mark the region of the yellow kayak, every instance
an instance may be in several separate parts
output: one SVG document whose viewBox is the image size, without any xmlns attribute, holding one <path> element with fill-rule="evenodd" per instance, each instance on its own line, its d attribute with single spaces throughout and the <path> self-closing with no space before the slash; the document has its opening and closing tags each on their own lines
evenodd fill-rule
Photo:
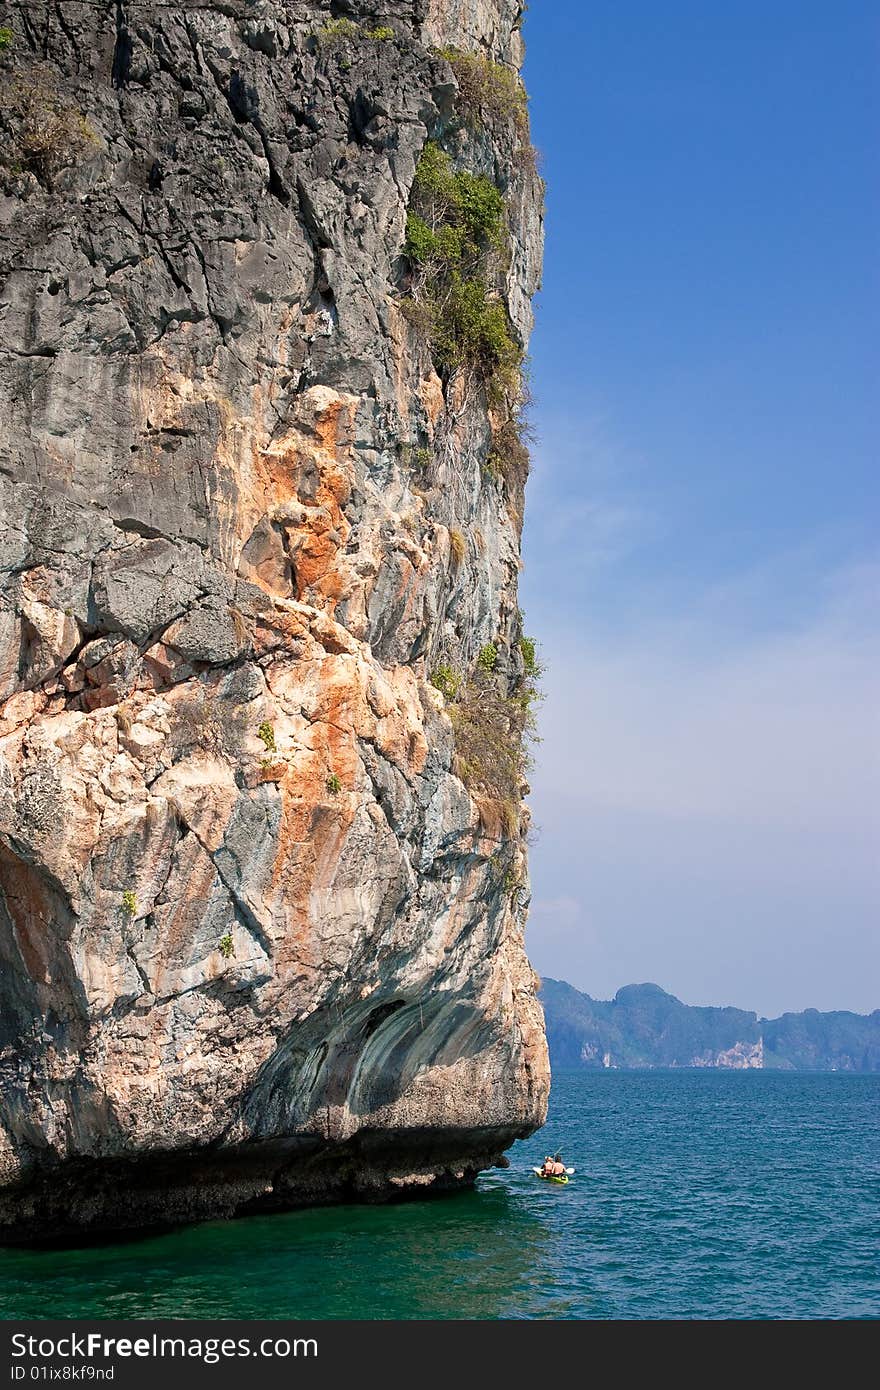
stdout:
<svg viewBox="0 0 880 1390">
<path fill-rule="evenodd" d="M 532 1170 L 536 1176 L 542 1180 L 561 1185 L 566 1185 L 569 1181 L 569 1177 L 567 1174 L 561 1175 L 549 1175 L 544 1173 L 541 1168 L 535 1167 Z"/>
</svg>

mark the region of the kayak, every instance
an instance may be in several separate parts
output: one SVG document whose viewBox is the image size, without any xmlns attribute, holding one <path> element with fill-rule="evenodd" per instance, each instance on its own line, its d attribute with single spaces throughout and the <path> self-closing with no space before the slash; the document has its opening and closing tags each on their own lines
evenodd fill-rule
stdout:
<svg viewBox="0 0 880 1390">
<path fill-rule="evenodd" d="M 535 1167 L 531 1170 L 539 1179 L 561 1185 L 566 1185 L 569 1181 L 569 1177 L 567 1173 L 563 1175 L 551 1175 L 545 1174 L 540 1167 Z"/>
</svg>

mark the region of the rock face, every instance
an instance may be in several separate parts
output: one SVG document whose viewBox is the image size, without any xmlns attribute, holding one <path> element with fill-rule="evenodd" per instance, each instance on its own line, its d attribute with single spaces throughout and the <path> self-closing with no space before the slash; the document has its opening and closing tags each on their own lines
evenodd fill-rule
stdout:
<svg viewBox="0 0 880 1390">
<path fill-rule="evenodd" d="M 429 676 L 444 661 L 467 673 L 491 643 L 495 695 L 511 699 L 525 679 L 517 589 L 523 476 L 488 468 L 499 409 L 485 380 L 439 368 L 426 330 L 407 316 L 406 218 L 418 161 L 429 140 L 502 191 L 509 241 L 494 288 L 524 349 L 541 257 L 541 186 L 503 102 L 463 117 L 455 66 L 438 50 L 453 43 L 514 74 L 521 56 L 516 0 L 392 0 L 339 4 L 281 0 L 27 2 L 8 6 L 0 110 L 6 156 L 0 202 L 0 491 L 0 1238 L 21 1239 L 465 1183 L 544 1120 L 549 1078 L 543 1022 L 524 948 L 526 811 L 501 816 L 489 789 L 456 761 L 454 721 Z"/>
</svg>

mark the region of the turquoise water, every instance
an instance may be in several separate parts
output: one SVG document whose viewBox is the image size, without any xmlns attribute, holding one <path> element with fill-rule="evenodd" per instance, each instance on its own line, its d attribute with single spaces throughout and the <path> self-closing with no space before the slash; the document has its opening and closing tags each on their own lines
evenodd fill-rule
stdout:
<svg viewBox="0 0 880 1390">
<path fill-rule="evenodd" d="M 880 1317 L 877 1217 L 880 1210 L 880 1077 L 687 1072 L 665 1074 L 603 1072 L 555 1076 L 548 1128 L 511 1151 L 512 1168 L 485 1175 L 474 1193 L 389 1207 L 344 1207 L 213 1223 L 131 1243 L 97 1248 L 30 1252 L 0 1249 L 0 1316 L 11 1317 L 477 1318 Z M 538 1182 L 528 1170 L 558 1144 L 579 1172 L 567 1188 Z"/>
</svg>

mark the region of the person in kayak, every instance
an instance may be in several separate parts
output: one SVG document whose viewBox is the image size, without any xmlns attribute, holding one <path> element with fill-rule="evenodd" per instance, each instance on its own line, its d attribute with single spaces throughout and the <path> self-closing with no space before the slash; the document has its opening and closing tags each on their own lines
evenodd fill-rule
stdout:
<svg viewBox="0 0 880 1390">
<path fill-rule="evenodd" d="M 565 1168 L 559 1152 L 554 1155 L 546 1157 L 543 1165 L 542 1172 L 544 1176 L 550 1177 L 563 1176 L 565 1173 Z"/>
</svg>

